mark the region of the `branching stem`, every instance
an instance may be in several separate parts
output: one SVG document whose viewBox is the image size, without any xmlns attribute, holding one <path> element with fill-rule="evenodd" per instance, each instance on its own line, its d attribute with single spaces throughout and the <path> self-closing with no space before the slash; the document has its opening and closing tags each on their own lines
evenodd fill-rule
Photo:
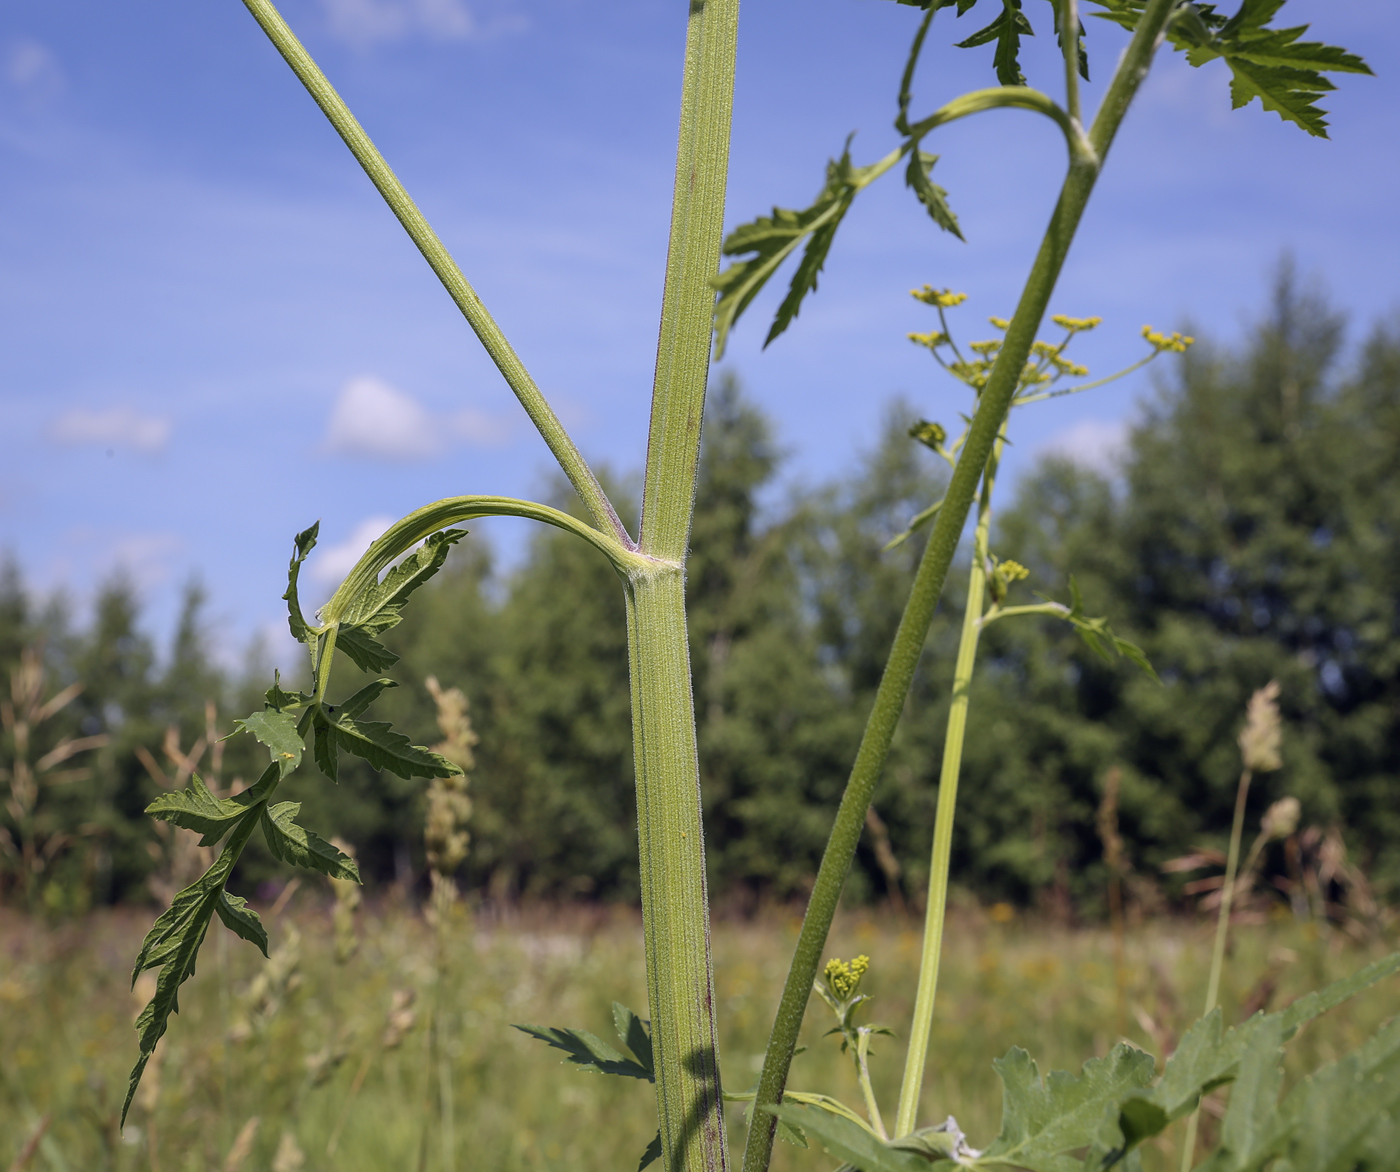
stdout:
<svg viewBox="0 0 1400 1172">
<path fill-rule="evenodd" d="M 632 542 L 609 499 L 547 400 L 461 270 L 353 114 L 269 0 L 243 0 L 247 8 L 334 127 L 446 289 L 536 427 L 584 503 L 598 528 L 629 546 Z"/>
</svg>

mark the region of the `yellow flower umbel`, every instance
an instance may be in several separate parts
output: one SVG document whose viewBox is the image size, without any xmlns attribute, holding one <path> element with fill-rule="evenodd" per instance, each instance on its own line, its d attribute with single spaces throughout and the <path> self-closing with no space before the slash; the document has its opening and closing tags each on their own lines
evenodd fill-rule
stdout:
<svg viewBox="0 0 1400 1172">
<path fill-rule="evenodd" d="M 921 289 L 911 290 L 911 296 L 924 303 L 939 308 L 952 308 L 967 300 L 967 294 L 948 290 L 935 290 L 929 285 L 924 285 Z"/>
<path fill-rule="evenodd" d="M 1175 332 L 1169 336 L 1155 330 L 1149 325 L 1144 325 L 1141 332 L 1143 337 L 1159 352 L 1184 353 L 1194 342 L 1195 338 Z"/>
<path fill-rule="evenodd" d="M 824 979 L 829 990 L 838 1001 L 847 1001 L 857 993 L 862 978 L 869 968 L 870 962 L 868 955 L 859 955 L 848 963 L 834 957 L 828 961 L 824 971 Z"/>
</svg>

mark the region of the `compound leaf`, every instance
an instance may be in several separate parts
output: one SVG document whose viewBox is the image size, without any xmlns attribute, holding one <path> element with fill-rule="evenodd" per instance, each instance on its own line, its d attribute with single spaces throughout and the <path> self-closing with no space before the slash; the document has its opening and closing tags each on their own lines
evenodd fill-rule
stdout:
<svg viewBox="0 0 1400 1172">
<path fill-rule="evenodd" d="M 145 812 L 155 818 L 203 835 L 200 846 L 208 846 L 218 841 L 253 808 L 265 800 L 280 779 L 280 771 L 275 762 L 267 768 L 255 784 L 232 798 L 222 799 L 215 797 L 197 774 L 192 775 L 190 783 L 185 789 L 161 794 L 148 805 Z"/>
<path fill-rule="evenodd" d="M 336 706 L 335 712 L 342 717 L 356 717 L 363 713 L 384 691 L 397 687 L 396 681 L 386 678 L 381 678 L 364 686 L 341 705 Z"/>
<path fill-rule="evenodd" d="M 1020 36 L 1034 36 L 1033 29 L 1021 10 L 1021 0 L 1002 0 L 1003 9 L 992 22 L 955 46 L 961 48 L 971 48 L 996 41 L 993 64 L 998 80 L 1004 86 L 1025 86 L 1026 79 L 1019 65 Z"/>
<path fill-rule="evenodd" d="M 634 1060 L 626 1057 L 588 1031 L 523 1024 L 514 1024 L 515 1028 L 565 1053 L 567 1061 L 575 1064 L 585 1071 L 634 1078 L 649 1082 L 655 1081 L 650 1068 Z"/>
<path fill-rule="evenodd" d="M 291 713 L 270 709 L 264 709 L 242 719 L 235 720 L 234 724 L 250 734 L 268 749 L 273 762 L 278 765 L 283 779 L 300 765 L 303 750 L 303 741 L 297 730 L 297 719 Z"/>
<path fill-rule="evenodd" d="M 817 279 L 837 229 L 856 194 L 869 180 L 870 168 L 855 168 L 850 161 L 849 140 L 840 158 L 828 162 L 826 183 L 811 206 L 800 211 L 774 207 L 771 217 L 760 217 L 735 229 L 722 243 L 724 256 L 754 255 L 734 263 L 711 280 L 719 295 L 715 308 L 716 360 L 723 356 L 729 332 L 739 317 L 783 262 L 806 240 L 804 254 L 764 343 L 765 347 L 781 334 L 797 315 L 805 295 L 817 288 Z"/>
<path fill-rule="evenodd" d="M 313 832 L 294 822 L 302 803 L 288 801 L 280 803 L 262 811 L 261 826 L 270 851 L 280 861 L 320 873 L 336 879 L 350 880 L 357 883 L 361 881 L 355 861 Z"/>
<path fill-rule="evenodd" d="M 382 579 L 351 604 L 346 613 L 346 621 L 351 625 L 364 625 L 382 612 L 392 608 L 397 615 L 410 595 L 441 569 L 452 547 L 466 535 L 466 530 L 448 529 L 430 535 L 419 549 L 411 553 L 397 564 L 389 568 Z"/>
<path fill-rule="evenodd" d="M 300 607 L 298 593 L 298 582 L 300 567 L 316 544 L 319 527 L 319 521 L 295 536 L 294 553 L 289 565 L 287 590 L 282 597 L 288 604 L 289 627 L 294 638 L 303 643 L 309 643 L 311 639 L 310 627 L 305 621 Z"/>
<path fill-rule="evenodd" d="M 330 722 L 329 726 L 338 747 L 364 759 L 375 769 L 387 770 L 405 779 L 455 776 L 461 773 L 461 769 L 446 758 L 425 748 L 413 745 L 407 736 L 396 732 L 388 722 L 358 721 L 344 716 Z"/>
</svg>

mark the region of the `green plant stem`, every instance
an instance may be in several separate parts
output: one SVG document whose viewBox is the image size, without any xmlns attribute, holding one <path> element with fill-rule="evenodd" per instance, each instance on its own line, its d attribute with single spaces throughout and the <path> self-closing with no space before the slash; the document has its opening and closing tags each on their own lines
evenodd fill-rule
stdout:
<svg viewBox="0 0 1400 1172">
<path fill-rule="evenodd" d="M 1217 1003 L 1227 941 L 1248 794 L 1252 779 L 1252 771 L 1245 767 L 1239 780 L 1213 949 L 1203 1016 L 1212 1012 Z M 1181 1172 L 1189 1172 L 1193 1162 L 1199 1119 L 1199 1110 L 1192 1112 L 1188 1121 L 1182 1156 Z"/>
<path fill-rule="evenodd" d="M 889 1139 L 870 1078 L 868 1061 L 871 1032 L 868 1028 L 861 1028 L 858 1032 L 856 1048 L 856 1062 L 858 1073 L 858 1079 L 871 1125 L 882 1139 Z"/>
<path fill-rule="evenodd" d="M 587 508 L 598 528 L 630 546 L 632 542 L 610 501 L 549 403 L 461 270 L 353 114 L 269 0 L 243 0 L 247 8 L 334 127 L 433 270 L 525 410 Z"/>
<path fill-rule="evenodd" d="M 767 1172 L 777 1120 L 761 1109 L 780 1102 L 812 985 L 873 792 L 898 723 L 936 606 L 986 462 L 1006 417 L 1022 371 L 1103 160 L 1146 73 L 1175 0 L 1149 0 L 1088 136 L 1095 158 L 1080 158 L 1070 169 L 1016 311 L 982 395 L 948 491 L 923 554 L 819 868 L 765 1054 L 743 1164 L 744 1172 Z"/>
<path fill-rule="evenodd" d="M 1081 107 L 1078 52 L 1079 40 L 1079 17 L 1077 0 L 1060 0 L 1058 5 L 1066 80 L 1066 112 L 1075 125 L 1081 122 Z"/>
<path fill-rule="evenodd" d="M 709 363 L 714 292 L 711 281 L 718 269 L 723 225 L 737 34 L 738 0 L 690 0 L 674 198 L 647 451 L 640 549 L 658 568 L 627 574 L 627 611 L 644 937 L 659 1122 L 667 1172 L 711 1172 L 728 1168 L 716 1030 L 698 763 L 682 567 L 689 540 Z"/>
<path fill-rule="evenodd" d="M 924 936 L 918 985 L 895 1128 L 896 1137 L 905 1135 L 914 1130 L 924 1074 L 939 974 L 949 878 L 953 828 L 972 677 L 981 629 L 985 592 L 992 497 L 997 470 L 1005 442 L 1004 432 L 997 440 L 983 478 L 965 610 L 956 660 L 951 702 L 942 759 L 929 878 Z"/>
</svg>

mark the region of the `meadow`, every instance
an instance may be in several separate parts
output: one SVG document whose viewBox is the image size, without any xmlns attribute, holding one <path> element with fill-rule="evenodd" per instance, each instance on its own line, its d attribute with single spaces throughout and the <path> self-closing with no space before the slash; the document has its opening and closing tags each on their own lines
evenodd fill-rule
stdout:
<svg viewBox="0 0 1400 1172">
<path fill-rule="evenodd" d="M 280 908 L 264 908 L 274 944 L 271 963 L 224 931 L 213 934 L 123 1131 L 116 1120 L 136 1044 L 132 1021 L 150 993 L 129 988 L 130 963 L 149 918 L 136 909 L 106 911 L 58 925 L 0 912 L 0 1167 L 117 1172 L 367 1169 L 631 1171 L 657 1125 L 649 1086 L 585 1073 L 510 1025 L 520 1022 L 585 1028 L 612 1042 L 612 1000 L 646 1011 L 641 922 L 633 909 L 600 905 L 540 906 L 495 915 L 455 908 L 437 930 L 407 903 L 389 900 L 340 919 L 325 889 L 302 888 Z M 991 1140 L 1000 1114 L 1000 1092 L 990 1061 L 1013 1045 L 1026 1047 L 1045 1069 L 1076 1067 L 1123 1037 L 1159 1056 L 1201 1008 L 1210 953 L 1210 920 L 1161 918 L 1128 927 L 1119 967 L 1112 933 L 997 904 L 982 909 L 969 900 L 952 914 L 921 1118 L 954 1115 L 975 1145 Z M 1227 1022 L 1260 1008 L 1274 1008 L 1395 948 L 1394 924 L 1366 942 L 1316 922 L 1298 922 L 1281 909 L 1262 923 L 1237 925 L 1222 996 Z M 755 1083 L 772 1014 L 798 928 L 796 911 L 772 908 L 753 917 L 718 919 L 713 940 L 725 1087 L 740 1092 Z M 827 955 L 870 955 L 871 1020 L 904 1032 L 917 978 L 919 941 L 916 921 L 881 909 L 840 915 Z M 1342 1055 L 1395 1011 L 1395 988 L 1388 982 L 1306 1028 L 1288 1055 L 1298 1071 Z M 826 1031 L 828 1011 L 813 1000 L 791 1083 L 859 1102 L 853 1066 Z M 872 1073 L 881 1100 L 894 1101 L 904 1041 L 879 1038 Z M 1148 1172 L 1178 1165 L 1179 1124 L 1143 1153 Z M 775 1168 L 830 1168 L 826 1154 L 779 1144 Z M 733 1150 L 743 1147 L 741 1104 L 728 1105 Z M 1202 1139 L 1211 1139 L 1225 1091 L 1203 1113 Z"/>
</svg>

